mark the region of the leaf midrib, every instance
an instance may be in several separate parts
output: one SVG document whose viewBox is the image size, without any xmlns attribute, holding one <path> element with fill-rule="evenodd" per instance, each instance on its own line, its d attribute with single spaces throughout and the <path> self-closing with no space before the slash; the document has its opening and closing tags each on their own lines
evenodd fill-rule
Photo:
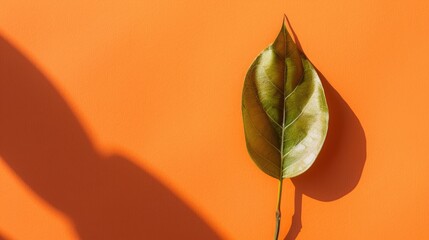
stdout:
<svg viewBox="0 0 429 240">
<path fill-rule="evenodd" d="M 280 167 L 279 178 L 282 179 L 283 179 L 283 157 L 284 139 L 285 127 L 284 129 L 285 123 L 285 116 L 286 112 L 284 95 L 286 95 L 283 93 L 283 108 L 282 127 L 280 155 Z M 284 67 L 283 76 L 283 84 L 284 82 L 283 88 L 283 92 L 286 92 L 285 91 L 287 76 L 287 66 Z M 284 35 L 285 43 L 285 51 L 287 51 L 287 38 L 286 34 L 284 30 L 282 30 L 282 34 Z M 285 57 L 283 61 L 285 65 L 286 63 L 286 54 L 285 52 Z M 297 84 L 296 88 L 298 86 Z"/>
</svg>

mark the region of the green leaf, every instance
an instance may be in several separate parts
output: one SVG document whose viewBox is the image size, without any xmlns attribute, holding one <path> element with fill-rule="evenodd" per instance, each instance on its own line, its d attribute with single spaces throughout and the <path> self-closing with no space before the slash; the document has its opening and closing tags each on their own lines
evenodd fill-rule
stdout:
<svg viewBox="0 0 429 240">
<path fill-rule="evenodd" d="M 322 147 L 327 133 L 329 114 L 324 92 L 319 76 L 311 63 L 297 47 L 287 30 L 284 21 L 281 30 L 274 42 L 264 50 L 260 54 L 254 61 L 247 73 L 244 84 L 242 99 L 242 111 L 247 149 L 252 159 L 263 172 L 277 179 L 291 178 L 305 172 L 314 162 Z"/>
</svg>

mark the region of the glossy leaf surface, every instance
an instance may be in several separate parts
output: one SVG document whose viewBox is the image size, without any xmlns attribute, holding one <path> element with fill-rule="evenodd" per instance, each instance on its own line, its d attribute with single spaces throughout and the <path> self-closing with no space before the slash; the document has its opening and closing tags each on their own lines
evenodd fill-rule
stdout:
<svg viewBox="0 0 429 240">
<path fill-rule="evenodd" d="M 242 98 L 242 110 L 247 149 L 251 157 L 260 169 L 270 176 L 279 179 L 294 177 L 304 172 L 312 165 L 321 149 L 327 133 L 329 115 L 323 87 L 316 71 L 311 63 L 297 47 L 283 23 L 281 30 L 275 41 L 256 58 L 248 71 L 245 80 Z"/>
</svg>

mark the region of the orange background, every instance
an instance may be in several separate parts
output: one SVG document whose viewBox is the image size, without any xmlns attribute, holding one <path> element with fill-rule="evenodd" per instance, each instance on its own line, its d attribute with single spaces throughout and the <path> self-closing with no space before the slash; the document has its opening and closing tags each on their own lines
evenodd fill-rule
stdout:
<svg viewBox="0 0 429 240">
<path fill-rule="evenodd" d="M 429 214 L 428 107 L 429 4 L 427 0 L 277 1 L 198 1 L 190 0 L 164 1 L 0 1 L 0 239 L 214 239 L 271 239 L 274 229 L 277 181 L 261 173 L 246 152 L 241 116 L 241 90 L 245 74 L 252 61 L 277 36 L 284 12 L 286 12 L 306 54 L 321 73 L 331 113 L 330 128 L 326 143 L 318 160 L 308 172 L 292 181 L 285 180 L 282 208 L 281 239 L 340 239 L 429 239 Z"/>
</svg>

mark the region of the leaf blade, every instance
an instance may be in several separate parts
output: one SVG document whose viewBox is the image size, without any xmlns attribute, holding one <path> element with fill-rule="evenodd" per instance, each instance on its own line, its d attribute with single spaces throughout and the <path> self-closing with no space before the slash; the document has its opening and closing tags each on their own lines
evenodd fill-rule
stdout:
<svg viewBox="0 0 429 240">
<path fill-rule="evenodd" d="M 326 136 L 329 116 L 328 109 L 322 85 L 316 71 L 308 59 L 298 49 L 287 31 L 284 22 L 281 30 L 274 42 L 260 53 L 251 66 L 246 75 L 243 91 L 242 103 L 243 119 L 247 146 L 249 154 L 258 167 L 267 174 L 278 179 L 288 178 L 296 176 L 307 170 L 315 160 L 322 146 Z"/>
</svg>

